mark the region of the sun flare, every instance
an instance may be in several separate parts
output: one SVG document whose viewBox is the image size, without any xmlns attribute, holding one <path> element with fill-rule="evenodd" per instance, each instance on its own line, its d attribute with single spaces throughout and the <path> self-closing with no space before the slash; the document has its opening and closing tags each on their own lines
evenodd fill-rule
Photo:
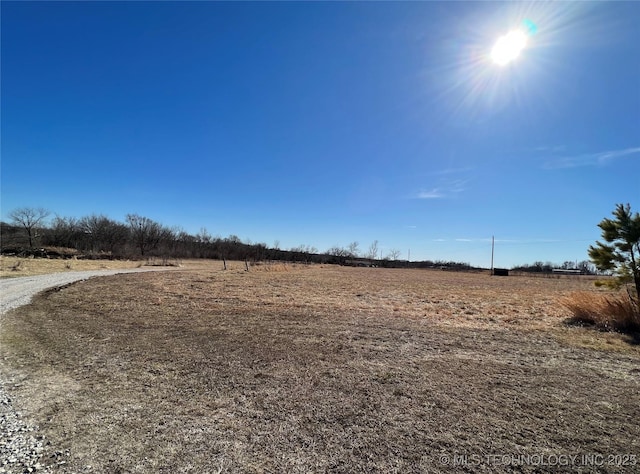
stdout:
<svg viewBox="0 0 640 474">
<path fill-rule="evenodd" d="M 518 57 L 527 44 L 527 35 L 521 30 L 513 30 L 499 38 L 496 42 L 491 52 L 491 58 L 494 63 L 501 66 L 508 64 Z"/>
</svg>

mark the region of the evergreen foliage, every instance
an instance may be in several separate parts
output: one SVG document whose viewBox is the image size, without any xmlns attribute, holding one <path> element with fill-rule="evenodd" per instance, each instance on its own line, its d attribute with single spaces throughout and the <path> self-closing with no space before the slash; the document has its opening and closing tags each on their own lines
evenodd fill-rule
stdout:
<svg viewBox="0 0 640 474">
<path fill-rule="evenodd" d="M 616 283 L 620 286 L 634 282 L 636 293 L 636 303 L 640 312 L 640 216 L 639 212 L 632 213 L 630 205 L 617 204 L 613 213 L 614 219 L 604 218 L 598 225 L 602 230 L 602 238 L 606 243 L 597 241 L 595 246 L 589 246 L 589 256 L 598 269 L 612 272 L 616 277 Z"/>
</svg>

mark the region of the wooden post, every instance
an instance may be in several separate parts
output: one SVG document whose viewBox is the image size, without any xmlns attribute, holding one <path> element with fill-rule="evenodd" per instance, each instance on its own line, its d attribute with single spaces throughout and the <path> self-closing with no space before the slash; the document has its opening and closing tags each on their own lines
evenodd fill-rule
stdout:
<svg viewBox="0 0 640 474">
<path fill-rule="evenodd" d="M 227 270 L 226 258 L 223 255 L 223 270 Z"/>
<path fill-rule="evenodd" d="M 247 273 L 249 270 L 248 260 L 245 257 L 245 266 Z"/>
</svg>

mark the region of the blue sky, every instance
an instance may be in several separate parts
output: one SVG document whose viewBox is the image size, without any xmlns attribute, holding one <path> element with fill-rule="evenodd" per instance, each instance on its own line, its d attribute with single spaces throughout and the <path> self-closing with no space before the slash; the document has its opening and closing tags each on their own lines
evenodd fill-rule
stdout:
<svg viewBox="0 0 640 474">
<path fill-rule="evenodd" d="M 394 248 L 413 259 L 454 260 L 489 266 L 492 234 L 496 239 L 495 266 L 587 259 L 587 247 L 601 236 L 596 224 L 621 202 L 640 208 L 640 2 L 285 2 L 235 3 L 213 2 L 1 2 L 1 111 L 2 115 L 1 218 L 17 206 L 47 207 L 54 215 L 80 217 L 97 212 L 118 220 L 133 212 L 196 234 L 202 226 L 215 236 L 237 235 L 244 239 L 288 248 L 302 244 L 323 250 L 357 240 L 364 251 L 376 239 L 383 254 Z M 538 26 L 518 60 L 501 68 L 488 57 L 495 40 L 527 19 Z"/>
</svg>

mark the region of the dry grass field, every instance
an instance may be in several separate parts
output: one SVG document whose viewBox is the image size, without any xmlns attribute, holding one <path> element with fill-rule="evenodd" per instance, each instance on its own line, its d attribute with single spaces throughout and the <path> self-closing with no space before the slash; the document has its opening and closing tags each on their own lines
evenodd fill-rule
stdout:
<svg viewBox="0 0 640 474">
<path fill-rule="evenodd" d="M 262 473 L 301 472 L 638 472 L 640 451 L 640 350 L 626 337 L 563 324 L 569 313 L 557 301 L 571 291 L 595 291 L 592 281 L 568 278 L 491 277 L 485 274 L 322 266 L 262 265 L 245 272 L 239 263 L 222 272 L 221 263 L 203 262 L 170 272 L 131 274 L 92 279 L 42 294 L 30 305 L 4 315 L 0 337 L 0 369 L 17 381 L 10 389 L 16 404 L 50 442 L 44 461 L 61 472 Z"/>
<path fill-rule="evenodd" d="M 0 278 L 8 278 L 29 276 L 59 272 L 112 269 L 125 269 L 140 267 L 144 262 L 135 261 L 105 260 L 58 259 L 27 258 L 1 255 L 0 258 Z"/>
</svg>

